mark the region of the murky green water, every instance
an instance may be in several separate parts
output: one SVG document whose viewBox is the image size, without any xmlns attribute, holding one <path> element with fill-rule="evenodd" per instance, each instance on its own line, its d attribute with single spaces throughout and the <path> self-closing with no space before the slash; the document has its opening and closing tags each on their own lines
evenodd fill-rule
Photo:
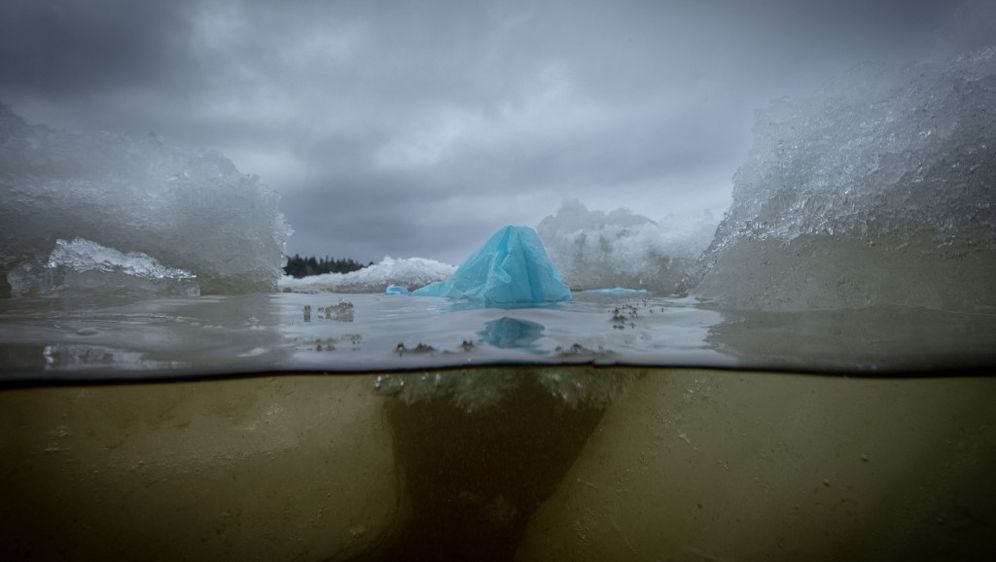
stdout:
<svg viewBox="0 0 996 562">
<path fill-rule="evenodd" d="M 704 369 L 543 367 L 355 375 L 276 375 L 218 380 L 125 384 L 34 386 L 0 390 L 0 518 L 2 559 L 143 560 L 943 560 L 986 559 L 996 554 L 990 520 L 996 512 L 996 377 L 955 376 L 863 378 Z"/>
</svg>

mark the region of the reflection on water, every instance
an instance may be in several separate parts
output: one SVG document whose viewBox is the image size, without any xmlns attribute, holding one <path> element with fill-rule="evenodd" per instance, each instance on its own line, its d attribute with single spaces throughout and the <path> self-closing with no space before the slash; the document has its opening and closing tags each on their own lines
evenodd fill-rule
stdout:
<svg viewBox="0 0 996 562">
<path fill-rule="evenodd" d="M 46 369 L 80 370 L 112 369 L 121 365 L 133 365 L 143 369 L 159 369 L 182 368 L 186 366 L 180 361 L 158 361 L 141 353 L 92 344 L 54 344 L 43 347 L 42 354 Z"/>
<path fill-rule="evenodd" d="M 510 309 L 481 308 L 443 299 L 377 295 L 307 295 L 286 293 L 149 300 L 122 304 L 51 299 L 0 300 L 0 376 L 4 381 L 106 377 L 143 377 L 293 370 L 356 371 L 449 367 L 502 363 L 671 365 L 849 371 L 899 371 L 986 367 L 996 359 L 996 315 L 936 311 L 909 307 L 880 307 L 834 311 L 782 312 L 748 312 L 716 309 L 693 299 L 586 295 L 553 307 Z"/>
<path fill-rule="evenodd" d="M 489 345 L 504 349 L 520 349 L 535 348 L 535 342 L 543 336 L 544 326 L 536 322 L 505 317 L 487 323 L 484 330 L 478 333 Z"/>
</svg>

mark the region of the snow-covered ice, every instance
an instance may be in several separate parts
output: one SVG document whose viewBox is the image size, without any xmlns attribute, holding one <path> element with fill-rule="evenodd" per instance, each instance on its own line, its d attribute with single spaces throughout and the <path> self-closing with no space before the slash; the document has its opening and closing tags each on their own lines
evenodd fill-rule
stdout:
<svg viewBox="0 0 996 562">
<path fill-rule="evenodd" d="M 590 210 L 576 199 L 564 203 L 556 214 L 545 218 L 539 223 L 537 230 L 551 257 L 560 270 L 564 280 L 572 289 L 579 290 L 610 287 L 624 287 L 649 289 L 665 295 L 687 290 L 686 273 L 713 238 L 718 220 L 708 211 L 684 215 L 672 215 L 656 221 L 623 208 L 607 212 Z"/>
<path fill-rule="evenodd" d="M 384 292 L 389 286 L 395 285 L 411 290 L 448 278 L 457 267 L 430 259 L 418 257 L 395 259 L 388 256 L 378 263 L 353 272 L 343 274 L 334 273 L 298 278 L 283 276 L 279 282 L 280 291 L 286 292 L 317 293 L 323 292 L 368 293 Z"/>
</svg>

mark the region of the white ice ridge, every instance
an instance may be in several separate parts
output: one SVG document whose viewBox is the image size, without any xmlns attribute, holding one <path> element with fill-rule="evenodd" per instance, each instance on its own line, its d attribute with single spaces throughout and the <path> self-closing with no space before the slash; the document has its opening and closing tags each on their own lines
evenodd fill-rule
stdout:
<svg viewBox="0 0 996 562">
<path fill-rule="evenodd" d="M 71 241 L 57 240 L 55 248 L 49 256 L 47 267 L 51 269 L 63 267 L 79 272 L 93 271 L 114 272 L 150 279 L 192 279 L 197 277 L 184 269 L 166 267 L 153 258 L 141 252 L 132 252 L 124 253 L 112 248 L 108 248 L 87 240 L 77 238 Z"/>
<path fill-rule="evenodd" d="M 240 173 L 231 162 L 216 152 L 187 150 L 169 145 L 154 135 L 136 136 L 106 132 L 59 131 L 26 122 L 0 102 L 0 225 L 0 277 L 18 264 L 43 261 L 58 239 L 84 238 L 109 247 L 141 252 L 196 274 L 204 292 L 244 292 L 273 290 L 278 280 L 288 228 L 277 208 L 277 195 L 259 182 L 257 177 Z"/>
<path fill-rule="evenodd" d="M 622 207 L 607 213 L 589 209 L 576 199 L 564 203 L 556 214 L 545 218 L 539 223 L 537 230 L 551 258 L 559 269 L 564 281 L 574 290 L 614 287 L 641 288 L 664 294 L 676 293 L 687 289 L 686 274 L 712 239 L 719 219 L 706 210 L 684 215 L 670 215 L 656 222 Z"/>
<path fill-rule="evenodd" d="M 306 277 L 300 279 L 287 276 L 282 277 L 279 282 L 280 290 L 284 292 L 302 292 L 307 293 L 330 292 L 348 292 L 359 293 L 364 292 L 381 293 L 390 285 L 403 286 L 410 290 L 447 279 L 456 270 L 455 266 L 430 259 L 417 257 L 395 259 L 388 256 L 378 263 L 350 273 L 332 273 Z"/>
<path fill-rule="evenodd" d="M 113 295 L 123 291 L 158 296 L 198 296 L 199 290 L 196 275 L 183 269 L 167 267 L 148 255 L 140 252 L 122 252 L 79 237 L 71 241 L 57 240 L 55 247 L 44 264 L 24 263 L 10 271 L 7 276 L 14 297 L 53 294 L 67 295 L 82 292 L 100 292 Z"/>
</svg>

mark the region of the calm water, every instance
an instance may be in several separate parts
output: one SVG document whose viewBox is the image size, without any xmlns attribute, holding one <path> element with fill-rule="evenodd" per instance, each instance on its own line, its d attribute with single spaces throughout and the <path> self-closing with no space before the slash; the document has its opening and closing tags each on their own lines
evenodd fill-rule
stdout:
<svg viewBox="0 0 996 562">
<path fill-rule="evenodd" d="M 125 304 L 44 299 L 0 301 L 0 376 L 6 381 L 149 377 L 272 371 L 375 371 L 517 363 L 534 364 L 591 363 L 601 365 L 650 365 L 849 372 L 890 371 L 900 372 L 984 368 L 996 363 L 996 315 L 955 313 L 916 308 L 890 307 L 797 313 L 720 310 L 694 299 L 579 296 L 572 302 L 541 308 L 507 309 L 485 308 L 444 299 L 362 294 L 280 294 L 149 300 Z"/>
</svg>

